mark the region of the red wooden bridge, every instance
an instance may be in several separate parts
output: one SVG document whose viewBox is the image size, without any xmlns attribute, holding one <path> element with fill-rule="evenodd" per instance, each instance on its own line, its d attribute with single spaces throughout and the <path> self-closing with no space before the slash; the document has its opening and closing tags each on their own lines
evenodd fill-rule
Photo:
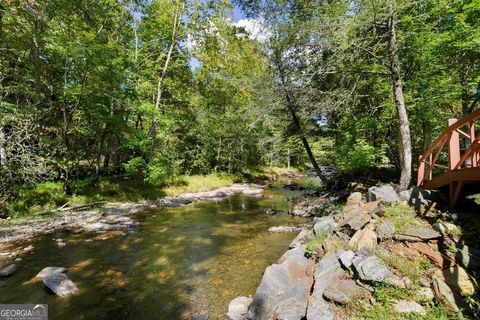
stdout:
<svg viewBox="0 0 480 320">
<path fill-rule="evenodd" d="M 448 126 L 421 157 L 419 161 L 418 171 L 417 186 L 427 189 L 437 189 L 448 187 L 450 194 L 450 203 L 453 208 L 458 200 L 460 195 L 468 184 L 480 184 L 480 133 L 478 136 L 475 131 L 475 123 L 480 117 L 480 108 L 461 119 L 448 119 Z"/>
</svg>

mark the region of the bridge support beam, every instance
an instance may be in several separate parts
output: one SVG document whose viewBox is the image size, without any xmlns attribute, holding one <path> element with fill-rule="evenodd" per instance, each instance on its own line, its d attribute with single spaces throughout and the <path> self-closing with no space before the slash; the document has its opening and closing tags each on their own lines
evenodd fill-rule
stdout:
<svg viewBox="0 0 480 320">
<path fill-rule="evenodd" d="M 460 160 L 460 139 L 458 131 L 454 130 L 450 133 L 448 146 L 449 148 L 449 164 L 450 170 L 454 170 L 456 166 Z M 448 120 L 448 126 L 450 126 L 454 124 L 459 120 L 457 119 L 453 118 Z"/>
</svg>

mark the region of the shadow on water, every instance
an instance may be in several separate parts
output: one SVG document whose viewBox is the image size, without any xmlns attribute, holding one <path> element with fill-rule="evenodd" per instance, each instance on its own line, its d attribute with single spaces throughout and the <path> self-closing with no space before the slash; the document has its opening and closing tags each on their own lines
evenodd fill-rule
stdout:
<svg viewBox="0 0 480 320">
<path fill-rule="evenodd" d="M 17 273 L 6 280 L 0 291 L 2 303 L 49 303 L 50 319 L 191 319 L 209 315 L 209 319 L 223 319 L 230 299 L 240 295 L 253 295 L 266 266 L 277 261 L 296 234 L 272 234 L 267 231 L 270 226 L 301 223 L 305 220 L 296 220 L 286 214 L 289 204 L 285 199 L 297 193 L 275 188 L 266 192 L 264 199 L 257 200 L 240 195 L 236 195 L 219 202 L 199 202 L 179 208 L 161 209 L 144 212 L 134 218 L 142 223 L 133 232 L 108 238 L 109 234 L 76 234 L 58 233 L 40 237 L 33 242 L 34 248 L 33 252 L 22 257 Z M 63 266 L 68 268 L 67 274 L 81 290 L 77 295 L 61 299 L 48 292 L 41 281 L 34 281 L 33 276 L 46 266 Z M 267 207 L 283 212 L 273 217 L 262 214 Z M 66 239 L 67 246 L 59 248 L 53 238 Z M 86 239 L 97 239 L 90 242 Z"/>
</svg>

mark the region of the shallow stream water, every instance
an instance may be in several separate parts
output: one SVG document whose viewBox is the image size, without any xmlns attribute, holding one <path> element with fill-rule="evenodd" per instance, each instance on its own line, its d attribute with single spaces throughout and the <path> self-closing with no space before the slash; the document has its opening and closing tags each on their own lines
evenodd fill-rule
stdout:
<svg viewBox="0 0 480 320">
<path fill-rule="evenodd" d="M 0 303 L 46 303 L 49 307 L 49 319 L 224 319 L 229 301 L 237 296 L 253 295 L 266 267 L 278 260 L 296 234 L 281 234 L 267 232 L 270 226 L 306 223 L 306 219 L 296 219 L 286 214 L 290 204 L 287 198 L 299 196 L 302 192 L 285 190 L 277 182 L 277 187 L 267 188 L 263 198 L 256 199 L 241 195 L 235 195 L 218 202 L 201 201 L 181 207 L 146 211 L 131 217 L 142 224 L 125 235 L 87 233 L 73 234 L 64 232 L 42 236 L 31 243 L 35 248 L 18 262 L 19 270 L 4 281 L 0 290 Z M 57 297 L 46 289 L 41 281 L 36 281 L 33 277 L 45 266 L 62 266 L 68 268 L 67 274 L 80 290 L 77 295 L 65 298 Z M 268 216 L 262 212 L 270 207 L 281 212 L 275 216 Z M 57 247 L 55 238 L 63 238 L 67 244 L 63 247 Z M 280 183 L 291 183 L 285 180 Z"/>
</svg>

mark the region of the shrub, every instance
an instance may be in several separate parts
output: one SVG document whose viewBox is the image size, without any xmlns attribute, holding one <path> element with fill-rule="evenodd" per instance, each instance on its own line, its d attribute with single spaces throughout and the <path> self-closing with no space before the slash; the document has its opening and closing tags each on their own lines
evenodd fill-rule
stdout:
<svg viewBox="0 0 480 320">
<path fill-rule="evenodd" d="M 371 145 L 363 139 L 359 139 L 352 145 L 346 145 L 342 147 L 337 155 L 337 164 L 342 171 L 348 173 L 356 173 L 369 168 L 388 163 L 388 160 L 385 155 L 383 148 L 377 148 Z"/>
<path fill-rule="evenodd" d="M 147 164 L 145 160 L 141 157 L 137 157 L 133 158 L 123 165 L 125 171 L 128 176 L 136 177 L 140 178 L 144 177 L 147 172 Z"/>
</svg>

